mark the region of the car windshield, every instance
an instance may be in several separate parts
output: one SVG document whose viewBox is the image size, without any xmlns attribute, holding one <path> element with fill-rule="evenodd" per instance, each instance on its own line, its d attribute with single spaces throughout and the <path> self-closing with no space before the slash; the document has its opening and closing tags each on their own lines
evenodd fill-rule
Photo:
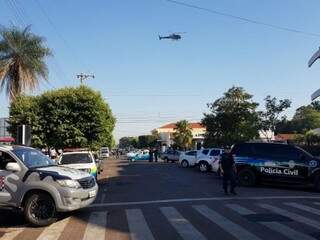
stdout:
<svg viewBox="0 0 320 240">
<path fill-rule="evenodd" d="M 13 152 L 28 168 L 36 168 L 43 167 L 54 166 L 56 165 L 54 161 L 49 158 L 41 152 L 37 150 L 33 149 L 23 148 L 16 148 L 18 149 L 14 149 Z"/>
<path fill-rule="evenodd" d="M 90 154 L 86 153 L 80 153 L 76 154 L 70 154 L 62 155 L 60 162 L 60 164 L 77 164 L 88 163 L 92 163 L 92 158 L 91 160 Z"/>
</svg>

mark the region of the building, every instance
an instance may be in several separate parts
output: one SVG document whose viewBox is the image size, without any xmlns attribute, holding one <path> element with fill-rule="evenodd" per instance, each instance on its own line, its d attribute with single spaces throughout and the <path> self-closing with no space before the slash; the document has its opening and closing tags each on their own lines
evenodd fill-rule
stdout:
<svg viewBox="0 0 320 240">
<path fill-rule="evenodd" d="M 7 123 L 8 119 L 9 118 L 0 118 L 0 137 L 11 137 L 11 136 L 8 131 L 7 129 L 9 126 L 8 121 Z"/>
<path fill-rule="evenodd" d="M 173 135 L 175 131 L 176 127 L 175 123 L 170 123 L 153 130 L 153 134 L 154 133 L 158 134 L 160 139 L 158 140 L 164 148 L 169 147 L 173 144 Z M 194 122 L 196 123 L 189 123 L 189 126 L 192 132 L 193 138 L 194 147 L 196 148 L 197 146 L 202 145 L 204 140 L 204 136 L 206 132 L 206 128 L 200 123 L 198 122 Z"/>
</svg>

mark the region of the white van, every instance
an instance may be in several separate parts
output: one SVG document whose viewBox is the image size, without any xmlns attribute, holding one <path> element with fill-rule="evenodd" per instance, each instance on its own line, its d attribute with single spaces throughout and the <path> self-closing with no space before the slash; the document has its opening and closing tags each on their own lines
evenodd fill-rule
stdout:
<svg viewBox="0 0 320 240">
<path fill-rule="evenodd" d="M 109 158 L 110 154 L 109 148 L 107 147 L 101 147 L 100 152 L 100 157 L 103 158 Z"/>
</svg>

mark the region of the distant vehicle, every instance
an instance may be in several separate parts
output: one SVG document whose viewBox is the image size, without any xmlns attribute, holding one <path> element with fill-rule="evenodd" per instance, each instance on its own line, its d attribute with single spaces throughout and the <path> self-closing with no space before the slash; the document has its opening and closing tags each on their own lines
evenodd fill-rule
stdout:
<svg viewBox="0 0 320 240">
<path fill-rule="evenodd" d="M 271 183 L 279 185 L 306 186 L 313 186 L 318 191 L 320 191 L 320 159 L 314 157 L 302 149 L 296 146 L 288 144 L 270 143 L 245 143 L 234 145 L 230 153 L 234 155 L 240 185 L 251 186 L 261 182 L 267 183 Z"/>
<path fill-rule="evenodd" d="M 224 151 L 223 149 L 219 148 L 210 148 L 208 149 L 204 149 L 198 150 L 196 158 L 197 158 L 196 163 L 196 164 L 201 172 L 206 172 L 210 171 L 217 172 L 219 171 L 219 164 L 220 156 Z"/>
<path fill-rule="evenodd" d="M 185 168 L 188 167 L 195 166 L 196 162 L 196 157 L 197 151 L 193 150 L 194 151 L 190 151 L 182 152 L 179 157 L 179 162 L 181 166 Z"/>
<path fill-rule="evenodd" d="M 101 147 L 100 152 L 100 157 L 103 158 L 109 158 L 110 154 L 109 148 L 107 147 Z"/>
<path fill-rule="evenodd" d="M 64 153 L 60 156 L 58 161 L 59 165 L 84 171 L 90 174 L 96 178 L 97 180 L 98 170 L 97 165 L 94 157 L 91 151 L 80 151 L 78 152 L 66 152 Z"/>
<path fill-rule="evenodd" d="M 180 151 L 174 150 L 169 150 L 165 151 L 165 152 L 161 154 L 161 157 L 164 161 L 169 162 L 169 161 L 174 162 L 179 161 L 179 157 L 181 153 Z"/>
<path fill-rule="evenodd" d="M 98 186 L 94 178 L 85 172 L 56 165 L 52 160 L 36 149 L 22 146 L 0 146 L 0 208 L 13 209 L 20 209 L 27 221 L 33 225 L 38 227 L 50 225 L 57 220 L 57 212 L 67 212 L 76 210 L 87 206 L 94 202 L 98 192 Z"/>
<path fill-rule="evenodd" d="M 166 36 L 162 36 L 158 35 L 159 39 L 160 40 L 165 39 L 169 39 L 175 41 L 177 41 L 181 39 L 183 37 L 180 35 L 185 33 L 173 33 L 171 34 Z"/>
<path fill-rule="evenodd" d="M 142 152 L 135 155 L 131 160 L 132 161 L 146 161 L 150 159 L 150 156 L 149 151 L 142 151 Z"/>
</svg>

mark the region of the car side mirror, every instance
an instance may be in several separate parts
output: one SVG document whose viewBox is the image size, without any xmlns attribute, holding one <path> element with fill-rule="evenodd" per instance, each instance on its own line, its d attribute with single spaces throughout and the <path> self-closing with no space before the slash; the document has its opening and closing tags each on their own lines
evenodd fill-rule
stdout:
<svg viewBox="0 0 320 240">
<path fill-rule="evenodd" d="M 21 170 L 21 168 L 19 164 L 15 162 L 9 162 L 8 164 L 7 162 L 6 169 L 7 171 L 16 172 L 22 171 Z"/>
</svg>

